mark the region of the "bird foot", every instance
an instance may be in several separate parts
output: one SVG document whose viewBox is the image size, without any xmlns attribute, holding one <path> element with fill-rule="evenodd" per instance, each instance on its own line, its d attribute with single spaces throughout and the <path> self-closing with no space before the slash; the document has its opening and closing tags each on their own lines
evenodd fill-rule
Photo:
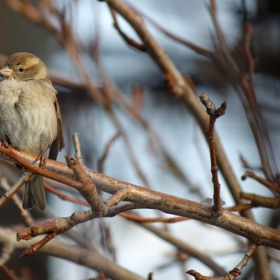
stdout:
<svg viewBox="0 0 280 280">
<path fill-rule="evenodd" d="M 0 143 L 0 145 L 6 148 L 11 148 L 11 145 L 7 142 L 9 141 L 3 140 L 1 140 Z"/>
<path fill-rule="evenodd" d="M 33 162 L 34 165 L 38 160 L 39 162 L 39 167 L 43 169 L 45 168 L 46 164 L 45 156 L 45 152 L 43 150 L 36 158 Z"/>
</svg>

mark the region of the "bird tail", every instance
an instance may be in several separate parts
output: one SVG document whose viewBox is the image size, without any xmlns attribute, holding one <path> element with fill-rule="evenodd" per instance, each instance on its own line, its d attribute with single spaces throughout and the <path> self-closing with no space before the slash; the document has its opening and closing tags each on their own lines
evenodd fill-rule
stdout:
<svg viewBox="0 0 280 280">
<path fill-rule="evenodd" d="M 34 205 L 38 207 L 40 210 L 44 211 L 44 210 L 46 206 L 46 196 L 43 181 L 43 176 L 37 175 L 33 175 L 28 182 L 25 183 L 25 189 L 23 197 L 22 205 L 24 209 L 31 209 Z"/>
</svg>

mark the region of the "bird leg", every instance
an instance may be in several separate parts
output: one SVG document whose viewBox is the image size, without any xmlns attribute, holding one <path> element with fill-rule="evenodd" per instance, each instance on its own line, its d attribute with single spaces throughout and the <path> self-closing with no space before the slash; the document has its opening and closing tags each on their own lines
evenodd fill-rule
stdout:
<svg viewBox="0 0 280 280">
<path fill-rule="evenodd" d="M 7 149 L 10 149 L 11 148 L 11 144 L 6 140 L 0 140 L 0 146 L 2 146 Z M 5 160 L 7 156 L 4 154 L 2 154 L 3 159 Z"/>
<path fill-rule="evenodd" d="M 41 151 L 34 161 L 31 163 L 34 164 L 39 160 L 40 161 L 39 163 L 39 167 L 43 169 L 44 169 L 45 165 L 46 167 L 45 152 L 43 151 Z"/>
<path fill-rule="evenodd" d="M 11 145 L 9 141 L 5 140 L 0 140 L 0 145 L 6 148 L 11 148 Z"/>
</svg>

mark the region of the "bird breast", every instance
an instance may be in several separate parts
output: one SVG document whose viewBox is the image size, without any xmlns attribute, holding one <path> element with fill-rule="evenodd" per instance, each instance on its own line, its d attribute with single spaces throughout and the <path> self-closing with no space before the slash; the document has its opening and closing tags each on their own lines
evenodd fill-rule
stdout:
<svg viewBox="0 0 280 280">
<path fill-rule="evenodd" d="M 3 80 L 0 84 L 0 139 L 9 141 L 13 147 L 32 153 L 38 154 L 48 148 L 57 136 L 57 124 L 56 113 L 54 103 L 56 91 L 49 83 L 43 80 L 37 80 L 19 81 L 10 78 Z"/>
</svg>

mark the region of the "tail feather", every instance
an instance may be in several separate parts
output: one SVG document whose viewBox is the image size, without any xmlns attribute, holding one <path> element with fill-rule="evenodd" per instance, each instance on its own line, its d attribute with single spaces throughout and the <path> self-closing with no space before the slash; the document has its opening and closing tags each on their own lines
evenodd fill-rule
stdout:
<svg viewBox="0 0 280 280">
<path fill-rule="evenodd" d="M 38 207 L 40 210 L 44 211 L 44 210 L 46 206 L 46 196 L 43 181 L 43 176 L 37 175 L 33 175 L 29 181 L 25 183 L 25 189 L 23 197 L 22 205 L 24 209 L 29 209 L 33 208 L 34 205 Z"/>
</svg>

